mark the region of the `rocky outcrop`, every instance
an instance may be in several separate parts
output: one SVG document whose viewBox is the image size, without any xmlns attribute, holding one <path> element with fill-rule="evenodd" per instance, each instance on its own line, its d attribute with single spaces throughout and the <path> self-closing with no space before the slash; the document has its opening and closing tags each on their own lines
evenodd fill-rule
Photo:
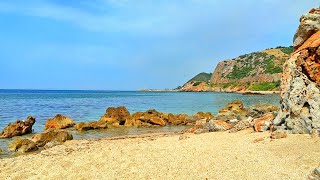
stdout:
<svg viewBox="0 0 320 180">
<path fill-rule="evenodd" d="M 304 15 L 300 18 L 300 24 L 297 31 L 294 36 L 294 43 L 293 41 L 294 49 L 296 50 L 310 37 L 318 31 L 320 30 L 320 12 L 319 8 L 317 9 L 313 9 L 315 8 L 311 9 L 309 13 Z"/>
<path fill-rule="evenodd" d="M 130 116 L 130 112 L 123 106 L 119 106 L 121 107 L 111 107 L 107 108 L 106 113 L 101 117 L 99 121 L 106 122 L 108 124 L 112 124 L 116 123 L 116 125 L 124 125 L 126 121 L 127 120 L 131 118 Z"/>
<path fill-rule="evenodd" d="M 277 126 L 278 129 L 284 129 L 294 133 L 311 133 L 315 129 L 320 129 L 320 33 L 319 29 L 320 23 L 320 8 L 311 10 L 309 14 L 302 16 L 300 20 L 300 25 L 294 38 L 295 51 L 284 65 L 284 72 L 282 75 L 281 91 L 280 98 L 281 108 L 278 115 L 273 123 Z"/>
<path fill-rule="evenodd" d="M 10 138 L 16 136 L 20 136 L 25 134 L 32 133 L 32 127 L 36 121 L 34 117 L 30 116 L 29 115 L 25 121 L 19 120 L 18 120 L 12 124 L 11 123 L 6 126 L 3 130 L 1 134 L 1 138 Z"/>
<path fill-rule="evenodd" d="M 95 122 L 91 122 L 87 123 L 83 122 L 78 123 L 74 126 L 76 130 L 81 131 L 85 131 L 95 129 L 107 129 L 108 127 L 107 123 L 102 121 L 93 121 Z"/>
<path fill-rule="evenodd" d="M 274 115 L 272 114 L 268 114 L 266 115 L 256 119 L 254 119 L 254 128 L 256 132 L 262 132 L 267 131 L 270 127 L 272 123 L 272 122 L 274 119 Z"/>
<path fill-rule="evenodd" d="M 25 153 L 25 152 L 29 152 L 38 150 L 37 144 L 32 141 L 28 139 L 17 139 L 13 141 L 9 146 L 9 150 L 12 151 L 17 151 Z"/>
<path fill-rule="evenodd" d="M 55 142 L 62 143 L 68 140 L 72 140 L 73 138 L 72 134 L 69 133 L 69 132 L 57 130 L 51 129 L 50 129 L 45 132 L 40 134 L 38 134 L 32 137 L 32 139 L 36 144 L 38 147 L 42 147 L 43 146 L 47 144 L 45 143 L 51 142 Z"/>
<path fill-rule="evenodd" d="M 193 133 L 198 133 L 220 131 L 225 131 L 230 130 L 228 131 L 232 133 L 240 131 L 249 128 L 253 129 L 257 132 L 261 132 L 269 130 L 272 126 L 272 122 L 274 118 L 274 114 L 277 114 L 279 107 L 268 104 L 263 104 L 255 105 L 249 108 L 245 108 L 242 102 L 238 100 L 236 100 L 227 104 L 224 108 L 220 109 L 217 116 L 213 116 L 208 119 L 202 118 L 196 121 L 195 125 L 191 128 L 182 132 Z"/>
<path fill-rule="evenodd" d="M 67 117 L 60 114 L 57 114 L 56 116 L 51 119 L 48 119 L 45 125 L 45 129 L 47 130 L 48 129 L 63 129 L 74 126 L 75 124 L 73 120 Z"/>
</svg>

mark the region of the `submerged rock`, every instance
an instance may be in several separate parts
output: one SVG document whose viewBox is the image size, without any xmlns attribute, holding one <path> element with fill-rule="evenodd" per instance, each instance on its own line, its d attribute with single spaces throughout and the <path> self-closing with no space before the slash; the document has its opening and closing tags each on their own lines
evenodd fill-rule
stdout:
<svg viewBox="0 0 320 180">
<path fill-rule="evenodd" d="M 6 126 L 3 130 L 1 134 L 1 138 L 10 138 L 16 136 L 20 136 L 25 134 L 32 133 L 32 127 L 36 121 L 34 117 L 30 116 L 29 115 L 25 121 L 18 120 L 12 124 L 11 123 Z"/>
<path fill-rule="evenodd" d="M 73 138 L 72 134 L 68 133 L 70 132 L 56 130 L 50 129 L 45 132 L 40 134 L 38 134 L 32 137 L 32 139 L 36 144 L 39 147 L 41 147 L 45 145 L 46 143 L 51 142 L 57 142 L 61 143 L 66 141 L 68 140 L 72 140 Z"/>
<path fill-rule="evenodd" d="M 48 129 L 63 129 L 74 126 L 75 124 L 73 120 L 67 117 L 60 114 L 57 114 L 56 116 L 51 119 L 48 119 L 45 125 L 45 129 L 47 130 Z"/>
<path fill-rule="evenodd" d="M 9 146 L 9 150 L 12 151 L 17 151 L 25 153 L 25 152 L 29 152 L 38 150 L 37 144 L 32 141 L 28 139 L 17 139 L 13 141 Z"/>
<path fill-rule="evenodd" d="M 83 122 L 78 123 L 74 126 L 76 130 L 81 131 L 85 131 L 93 129 L 107 129 L 108 127 L 107 123 L 102 121 L 93 121 L 95 122 L 91 122 L 87 123 Z"/>
<path fill-rule="evenodd" d="M 311 133 L 313 129 L 320 129 L 320 33 L 319 29 L 320 25 L 320 8 L 314 9 L 308 14 L 301 16 L 300 25 L 294 39 L 294 44 L 295 52 L 291 54 L 290 59 L 285 62 L 282 78 L 280 100 L 281 108 L 277 116 L 273 122 L 275 126 L 281 126 L 293 133 Z"/>
</svg>

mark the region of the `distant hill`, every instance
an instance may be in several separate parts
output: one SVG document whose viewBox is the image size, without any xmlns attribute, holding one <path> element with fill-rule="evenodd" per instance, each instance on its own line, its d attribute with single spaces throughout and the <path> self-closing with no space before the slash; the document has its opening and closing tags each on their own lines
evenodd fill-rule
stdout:
<svg viewBox="0 0 320 180">
<path fill-rule="evenodd" d="M 196 76 L 183 85 L 180 89 L 182 91 L 244 91 L 246 90 L 257 91 L 278 90 L 279 88 L 282 71 L 282 67 L 284 63 L 289 57 L 289 56 L 293 51 L 293 47 L 283 47 L 279 46 L 279 47 L 267 49 L 262 51 L 252 53 L 243 55 L 232 59 L 226 60 L 219 62 L 213 73 L 201 73 Z M 208 78 L 210 75 L 210 81 Z"/>
<path fill-rule="evenodd" d="M 198 74 L 188 81 L 187 83 L 194 82 L 200 82 L 198 81 L 203 82 L 209 82 L 212 76 L 212 73 L 211 73 L 202 72 Z"/>
</svg>

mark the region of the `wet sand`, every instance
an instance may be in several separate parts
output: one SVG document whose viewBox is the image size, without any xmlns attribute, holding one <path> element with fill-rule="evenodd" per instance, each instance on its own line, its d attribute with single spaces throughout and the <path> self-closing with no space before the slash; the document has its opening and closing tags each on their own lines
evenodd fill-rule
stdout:
<svg viewBox="0 0 320 180">
<path fill-rule="evenodd" d="M 122 137 L 91 140 L 73 140 L 39 153 L 4 159 L 0 159 L 0 179 L 207 179 L 305 179 L 312 171 L 316 167 L 320 165 L 320 141 L 307 135 L 288 135 L 288 138 L 270 141 L 269 132 L 259 133 L 253 133 L 250 129 L 236 133 L 220 132 L 201 134 L 179 134 L 175 133 L 134 135 Z M 254 139 L 265 137 L 265 140 L 257 143 L 253 143 Z"/>
</svg>

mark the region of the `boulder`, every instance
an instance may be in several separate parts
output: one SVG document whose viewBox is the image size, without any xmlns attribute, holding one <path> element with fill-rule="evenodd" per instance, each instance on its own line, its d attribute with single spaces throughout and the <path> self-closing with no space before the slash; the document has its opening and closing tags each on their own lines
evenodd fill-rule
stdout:
<svg viewBox="0 0 320 180">
<path fill-rule="evenodd" d="M 0 151 L 0 155 L 4 153 L 3 152 L 1 148 Z"/>
<path fill-rule="evenodd" d="M 292 53 L 289 59 L 285 62 L 282 77 L 280 100 L 281 107 L 279 112 L 273 123 L 276 126 L 284 128 L 292 133 L 311 133 L 313 129 L 320 129 L 320 53 L 320 33 L 319 28 L 320 8 L 314 9 L 308 14 L 301 16 L 300 25 L 294 39 L 294 44 L 295 52 Z"/>
<path fill-rule="evenodd" d="M 194 117 L 194 118 L 198 119 L 196 120 L 204 119 L 208 120 L 213 118 L 213 116 L 211 112 L 205 112 L 207 113 L 201 112 L 199 112 L 195 114 Z"/>
<path fill-rule="evenodd" d="M 253 106 L 249 108 L 247 116 L 250 116 L 254 118 L 258 118 L 265 115 L 265 114 L 272 113 L 277 114 L 277 113 L 280 109 L 280 107 L 271 105 L 272 104 L 268 104 L 264 103 L 266 104 L 261 104 L 253 105 Z"/>
<path fill-rule="evenodd" d="M 108 127 L 108 126 L 106 122 L 98 121 L 93 121 L 95 122 L 84 123 L 86 122 L 81 122 L 77 124 L 74 126 L 76 130 L 81 131 L 85 131 L 95 129 L 107 129 Z"/>
<path fill-rule="evenodd" d="M 32 139 L 36 144 L 39 147 L 41 147 L 45 145 L 46 143 L 51 142 L 57 142 L 61 143 L 66 141 L 68 140 L 72 140 L 73 138 L 72 134 L 69 133 L 65 131 L 61 131 L 52 129 L 50 129 L 45 132 L 40 134 L 38 134 L 32 137 Z"/>
<path fill-rule="evenodd" d="M 205 119 L 201 119 L 203 120 L 198 120 L 196 121 L 194 126 L 188 129 L 182 131 L 182 132 L 187 133 L 194 133 L 196 134 L 209 132 L 209 128 L 208 124 Z"/>
<path fill-rule="evenodd" d="M 124 125 L 126 121 L 126 120 L 131 118 L 130 113 L 126 108 L 125 106 L 121 106 L 119 107 L 111 107 L 107 108 L 106 113 L 101 117 L 99 121 L 105 122 L 109 124 L 112 124 L 118 122 L 120 126 L 121 125 Z"/>
<path fill-rule="evenodd" d="M 223 120 L 227 121 L 232 119 L 236 119 L 240 120 L 245 119 L 246 113 L 247 115 L 247 110 L 244 106 L 242 102 L 238 100 L 236 100 L 234 101 L 229 103 L 222 109 L 220 109 L 218 115 L 213 119 L 219 120 Z"/>
<path fill-rule="evenodd" d="M 13 141 L 9 146 L 9 150 L 12 151 L 17 151 L 25 153 L 25 152 L 29 152 L 38 150 L 37 144 L 32 141 L 28 139 L 17 139 Z"/>
<path fill-rule="evenodd" d="M 32 127 L 36 121 L 34 117 L 30 116 L 29 115 L 25 121 L 19 120 L 18 120 L 12 124 L 11 123 L 6 126 L 1 133 L 1 138 L 10 138 L 16 136 L 20 136 L 25 134 L 32 133 Z"/>
<path fill-rule="evenodd" d="M 228 132 L 233 133 L 249 128 L 252 128 L 254 125 L 253 119 L 254 120 L 252 117 L 249 117 L 245 120 L 240 121 Z"/>
<path fill-rule="evenodd" d="M 234 127 L 229 123 L 226 122 L 222 120 L 210 120 L 209 123 L 209 130 L 210 132 L 219 131 L 225 131 L 230 129 Z"/>
<path fill-rule="evenodd" d="M 163 126 L 167 125 L 166 124 L 166 122 L 162 119 L 158 117 L 153 117 L 149 119 L 151 120 L 147 121 L 151 124 Z"/>
<path fill-rule="evenodd" d="M 256 119 L 254 119 L 254 128 L 256 132 L 263 132 L 269 129 L 271 125 L 273 120 L 274 120 L 274 115 L 272 114 L 268 114 L 264 116 Z"/>
<path fill-rule="evenodd" d="M 74 126 L 75 124 L 73 120 L 63 115 L 59 114 L 56 115 L 56 116 L 50 119 L 48 119 L 45 125 L 45 130 L 50 129 L 63 129 Z"/>
</svg>

